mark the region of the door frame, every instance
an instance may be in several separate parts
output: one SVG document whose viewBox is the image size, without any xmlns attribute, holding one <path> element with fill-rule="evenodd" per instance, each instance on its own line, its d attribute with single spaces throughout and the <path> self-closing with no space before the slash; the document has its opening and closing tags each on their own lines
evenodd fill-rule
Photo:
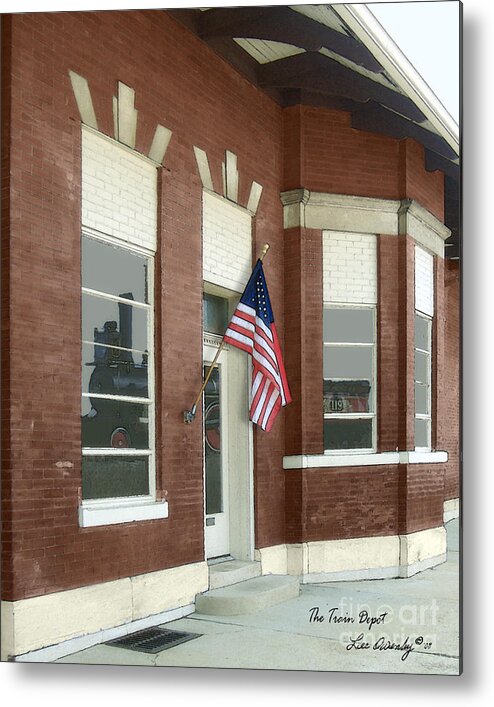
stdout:
<svg viewBox="0 0 494 707">
<path fill-rule="evenodd" d="M 220 372 L 219 380 L 220 438 L 220 469 L 221 503 L 222 509 L 216 513 L 207 513 L 206 442 L 205 426 L 206 406 L 206 389 L 203 395 L 203 466 L 204 480 L 205 554 L 207 559 L 226 555 L 230 553 L 229 530 L 230 525 L 229 482 L 229 475 L 228 470 L 229 464 L 228 453 L 229 449 L 228 436 L 228 351 L 222 350 L 215 366 Z M 204 377 L 208 371 L 205 367 L 212 362 L 219 347 L 203 342 L 203 365 Z"/>
<path fill-rule="evenodd" d="M 221 383 L 225 390 L 226 405 L 223 409 L 224 423 L 227 427 L 225 436 L 227 441 L 224 460 L 226 465 L 228 504 L 229 513 L 228 517 L 229 555 L 235 559 L 246 561 L 254 561 L 254 534 L 253 427 L 248 417 L 249 403 L 249 386 L 251 370 L 250 360 L 246 353 L 226 344 L 219 358 L 220 365 L 222 357 L 227 379 Z M 203 333 L 203 367 L 207 349 L 215 353 L 223 337 L 213 334 Z M 204 484 L 204 543 L 206 560 L 208 552 L 206 543 L 205 468 L 203 462 Z"/>
</svg>

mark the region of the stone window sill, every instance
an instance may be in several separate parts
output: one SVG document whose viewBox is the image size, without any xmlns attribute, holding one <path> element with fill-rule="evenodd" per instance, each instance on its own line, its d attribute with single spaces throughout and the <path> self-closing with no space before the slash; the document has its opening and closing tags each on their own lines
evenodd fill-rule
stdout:
<svg viewBox="0 0 494 707">
<path fill-rule="evenodd" d="M 409 464 L 421 464 L 444 463 L 448 458 L 447 452 L 442 451 L 432 452 L 390 452 L 359 454 L 336 454 L 300 455 L 284 456 L 283 461 L 283 468 L 287 470 L 293 469 L 342 467 L 363 466 Z"/>
<path fill-rule="evenodd" d="M 163 501 L 161 502 L 141 502 L 143 501 L 125 505 L 118 505 L 115 503 L 110 503 L 102 505 L 81 505 L 79 508 L 79 525 L 82 527 L 90 527 L 116 524 L 147 520 L 160 519 L 168 518 L 168 503 Z"/>
</svg>

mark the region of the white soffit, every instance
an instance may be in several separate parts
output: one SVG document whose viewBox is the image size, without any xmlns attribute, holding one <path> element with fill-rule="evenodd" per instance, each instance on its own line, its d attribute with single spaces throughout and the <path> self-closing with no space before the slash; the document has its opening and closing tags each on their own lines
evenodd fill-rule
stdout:
<svg viewBox="0 0 494 707">
<path fill-rule="evenodd" d="M 246 38 L 234 38 L 234 41 L 260 64 L 265 64 L 292 56 L 305 53 L 305 50 L 296 46 L 275 41 Z"/>
<path fill-rule="evenodd" d="M 348 33 L 344 25 L 338 17 L 328 5 L 296 5 L 289 7 L 293 10 L 330 28 L 343 34 L 348 35 Z"/>
</svg>

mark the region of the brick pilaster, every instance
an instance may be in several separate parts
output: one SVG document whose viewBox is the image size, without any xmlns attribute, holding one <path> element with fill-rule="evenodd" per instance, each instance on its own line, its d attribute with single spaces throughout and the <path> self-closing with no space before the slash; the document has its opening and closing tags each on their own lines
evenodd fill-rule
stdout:
<svg viewBox="0 0 494 707">
<path fill-rule="evenodd" d="M 323 453 L 323 415 L 322 322 L 322 234 L 319 230 L 296 227 L 285 230 L 285 351 L 287 374 L 293 401 L 286 409 L 286 454 Z"/>
</svg>

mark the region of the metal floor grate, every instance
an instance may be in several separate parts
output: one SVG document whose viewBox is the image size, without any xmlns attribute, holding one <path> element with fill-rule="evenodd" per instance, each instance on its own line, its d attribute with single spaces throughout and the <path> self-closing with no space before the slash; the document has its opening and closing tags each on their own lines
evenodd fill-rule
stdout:
<svg viewBox="0 0 494 707">
<path fill-rule="evenodd" d="M 184 632 L 161 628 L 152 627 L 130 634 L 106 642 L 106 645 L 119 647 L 125 649 L 148 653 L 157 653 L 159 652 L 196 638 L 202 635 L 193 633 Z"/>
</svg>

